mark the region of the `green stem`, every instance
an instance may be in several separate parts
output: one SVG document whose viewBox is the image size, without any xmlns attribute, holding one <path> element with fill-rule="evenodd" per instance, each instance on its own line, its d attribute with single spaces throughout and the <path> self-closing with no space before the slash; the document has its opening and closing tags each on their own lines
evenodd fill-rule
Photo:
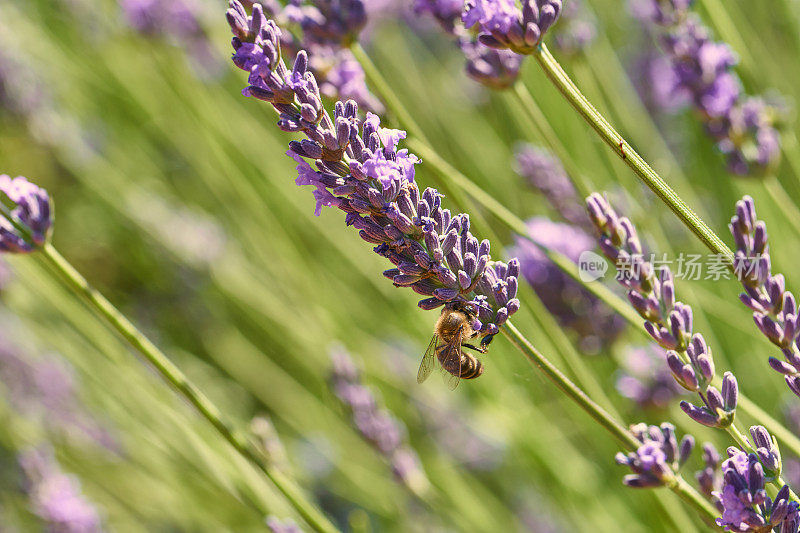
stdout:
<svg viewBox="0 0 800 533">
<path fill-rule="evenodd" d="M 625 449 L 629 451 L 636 450 L 641 444 L 633 435 L 573 383 L 541 353 L 511 324 L 508 320 L 501 330 L 514 346 L 524 354 L 532 364 L 539 368 L 551 381 L 620 442 Z M 668 487 L 703 515 L 712 519 L 718 516 L 718 511 L 692 487 L 685 482 L 679 475 L 674 475 L 675 483 L 668 483 Z"/>
<path fill-rule="evenodd" d="M 339 530 L 318 510 L 311 504 L 291 480 L 271 465 L 269 459 L 252 443 L 239 433 L 235 431 L 216 406 L 172 363 L 170 359 L 141 332 L 73 267 L 49 242 L 42 248 L 41 253 L 48 263 L 71 289 L 85 300 L 89 305 L 95 311 L 155 368 L 165 381 L 172 385 L 179 394 L 196 408 L 200 413 L 235 450 L 261 470 L 314 530 L 323 533 L 334 533 Z"/>
<path fill-rule="evenodd" d="M 592 105 L 574 84 L 543 43 L 534 55 L 547 76 L 581 116 L 585 119 L 600 136 L 638 176 L 678 217 L 711 251 L 727 258 L 732 258 L 732 253 L 722 240 L 639 155 L 631 146 Z"/>
</svg>

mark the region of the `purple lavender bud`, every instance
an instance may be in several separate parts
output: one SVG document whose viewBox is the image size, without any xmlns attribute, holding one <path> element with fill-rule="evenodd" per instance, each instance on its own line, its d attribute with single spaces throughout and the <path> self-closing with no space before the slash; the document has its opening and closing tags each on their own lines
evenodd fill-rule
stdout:
<svg viewBox="0 0 800 533">
<path fill-rule="evenodd" d="M 464 0 L 415 0 L 414 5 L 414 12 L 417 14 L 423 14 L 428 13 L 440 24 L 445 31 L 452 34 L 456 34 L 456 25 L 460 20 L 464 4 Z"/>
<path fill-rule="evenodd" d="M 0 194 L 3 198 L 2 215 L 0 219 L 0 251 L 14 253 L 28 253 L 44 245 L 48 239 L 53 221 L 51 203 L 46 191 L 29 182 L 22 175 L 13 179 L 3 173 L 0 177 Z"/>
<path fill-rule="evenodd" d="M 774 370 L 787 376 L 791 376 L 798 373 L 798 369 L 792 365 L 783 361 L 781 361 L 771 356 L 768 361 L 770 365 Z"/>
<path fill-rule="evenodd" d="M 710 427 L 718 427 L 719 420 L 718 416 L 707 409 L 703 407 L 698 407 L 685 401 L 681 401 L 680 406 L 683 411 L 691 418 L 695 421 L 703 425 Z"/>
<path fill-rule="evenodd" d="M 685 435 L 681 441 L 679 449 L 678 464 L 681 466 L 686 463 L 692 452 L 695 444 L 695 440 L 693 436 L 689 435 Z"/>
<path fill-rule="evenodd" d="M 730 372 L 725 372 L 723 376 L 722 385 L 723 409 L 728 413 L 734 413 L 738 404 L 738 384 L 734 375 Z"/>
<path fill-rule="evenodd" d="M 480 39 L 483 44 L 498 49 L 506 48 L 521 54 L 530 54 L 534 52 L 543 35 L 556 20 L 561 13 L 561 0 L 533 0 L 523 3 L 524 9 L 520 10 L 514 0 L 466 0 L 462 20 L 467 29 L 476 26 L 481 33 Z"/>
</svg>

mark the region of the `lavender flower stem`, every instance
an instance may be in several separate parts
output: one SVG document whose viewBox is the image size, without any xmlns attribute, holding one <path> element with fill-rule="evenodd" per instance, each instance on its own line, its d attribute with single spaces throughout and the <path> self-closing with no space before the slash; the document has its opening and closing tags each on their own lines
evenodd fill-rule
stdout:
<svg viewBox="0 0 800 533">
<path fill-rule="evenodd" d="M 573 383 L 523 336 L 509 320 L 502 326 L 501 331 L 515 347 L 519 350 L 557 386 L 574 401 L 596 421 L 614 436 L 626 450 L 632 451 L 637 449 L 641 444 L 636 438 L 582 390 Z M 718 515 L 718 511 L 692 487 L 682 479 L 679 475 L 675 475 L 673 481 L 667 484 L 668 488 L 677 494 L 699 512 L 712 520 Z"/>
<path fill-rule="evenodd" d="M 551 81 L 577 111 L 638 176 L 678 217 L 711 251 L 732 260 L 733 254 L 721 239 L 640 156 L 631 146 L 594 107 L 575 85 L 543 43 L 533 55 Z"/>
<path fill-rule="evenodd" d="M 163 379 L 173 386 L 179 394 L 196 408 L 200 413 L 235 450 L 264 473 L 289 502 L 314 530 L 323 533 L 334 533 L 339 530 L 318 510 L 311 504 L 290 479 L 271 465 L 269 459 L 250 441 L 240 433 L 233 429 L 217 407 L 190 381 L 177 366 L 98 291 L 48 242 L 41 249 L 41 253 L 48 263 L 71 289 L 84 299 L 93 309 L 135 349 L 146 358 L 161 375 Z"/>
<path fill-rule="evenodd" d="M 642 444 L 629 432 L 600 406 L 596 403 L 581 389 L 571 381 L 527 340 L 511 322 L 507 321 L 501 332 L 536 366 L 557 386 L 617 439 L 628 449 L 635 449 Z"/>
</svg>

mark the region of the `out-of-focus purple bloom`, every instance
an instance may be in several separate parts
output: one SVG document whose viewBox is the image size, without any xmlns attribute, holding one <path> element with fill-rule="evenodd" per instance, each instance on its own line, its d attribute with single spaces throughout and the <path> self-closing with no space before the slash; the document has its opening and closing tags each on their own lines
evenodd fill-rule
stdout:
<svg viewBox="0 0 800 533">
<path fill-rule="evenodd" d="M 51 531 L 67 533 L 92 533 L 102 531 L 101 519 L 96 507 L 82 495 L 79 481 L 76 477 L 62 472 L 50 449 L 31 449 L 20 454 L 18 459 L 26 478 L 26 488 L 30 498 L 33 512 L 48 524 Z"/>
<path fill-rule="evenodd" d="M 641 408 L 666 408 L 683 390 L 677 383 L 666 365 L 664 350 L 650 346 L 648 347 L 632 347 L 627 350 L 620 373 L 616 381 L 616 387 L 620 394 L 636 402 Z"/>
<path fill-rule="evenodd" d="M 590 18 L 587 13 L 580 0 L 570 0 L 564 4 L 560 18 L 559 25 L 554 35 L 553 40 L 554 46 L 560 51 L 567 54 L 576 54 L 582 51 L 587 47 L 595 40 L 597 33 L 595 21 Z"/>
<path fill-rule="evenodd" d="M 0 344 L 0 380 L 5 386 L 9 402 L 28 419 L 40 419 L 46 427 L 58 430 L 68 434 L 90 439 L 100 445 L 114 450 L 117 446 L 107 429 L 103 427 L 86 411 L 77 398 L 75 388 L 75 380 L 72 369 L 65 360 L 55 355 L 35 358 L 7 340 Z"/>
<path fill-rule="evenodd" d="M 589 220 L 574 187 L 562 165 L 560 160 L 547 150 L 525 143 L 519 143 L 515 148 L 515 156 L 514 169 L 522 177 L 526 179 L 531 186 L 541 192 L 553 208 L 568 222 L 579 227 L 586 229 L 590 226 Z"/>
<path fill-rule="evenodd" d="M 736 244 L 736 250 L 734 256 L 734 271 L 741 282 L 745 292 L 740 295 L 741 301 L 753 311 L 754 322 L 761 332 L 783 352 L 784 361 L 770 356 L 769 363 L 774 370 L 784 375 L 787 384 L 794 393 L 800 396 L 800 308 L 792 292 L 786 290 L 784 275 L 772 273 L 768 239 L 766 224 L 757 218 L 753 199 L 748 195 L 736 203 L 736 214 L 732 217 L 729 228 Z"/>
<path fill-rule="evenodd" d="M 22 175 L 15 178 L 2 174 L 0 178 L 0 201 L 3 205 L 0 220 L 0 251 L 15 253 L 28 253 L 44 245 L 49 235 L 53 220 L 53 213 L 48 194 L 45 190 L 29 182 Z M 18 226 L 22 227 L 26 231 L 21 231 Z"/>
<path fill-rule="evenodd" d="M 538 243 L 563 255 L 577 264 L 581 253 L 594 248 L 594 240 L 579 228 L 568 224 L 556 223 L 544 217 L 535 217 L 527 221 L 528 235 L 515 237 L 515 245 L 511 253 L 519 258 L 521 273 L 537 294 L 545 306 L 563 326 L 577 332 L 582 352 L 595 353 L 611 343 L 624 330 L 624 320 L 583 288 L 553 263 L 534 243 Z"/>
<path fill-rule="evenodd" d="M 232 0 L 227 15 L 233 32 L 234 64 L 251 73 L 244 94 L 270 102 L 279 114 L 278 126 L 285 132 L 304 132 L 306 139 L 290 142 L 289 155 L 298 162 L 298 184 L 314 185 L 318 211 L 323 206 L 337 207 L 346 213 L 346 225 L 355 227 L 364 241 L 377 245 L 373 250 L 396 265 L 383 273 L 398 286 L 408 286 L 425 298 L 418 303 L 421 308 L 430 309 L 467 301 L 479 318 L 475 325 L 481 335 L 494 335 L 505 321 L 520 308 L 516 298 L 519 263 L 515 258 L 507 264 L 490 260 L 489 240 L 480 241 L 471 234 L 468 214 L 453 215 L 441 205 L 442 195 L 430 187 L 421 193 L 414 179 L 414 167 L 420 160 L 405 149 L 397 149 L 406 132 L 381 127 L 378 117 L 369 113 L 363 121 L 358 118 L 358 107 L 354 101 L 336 102 L 333 118 L 323 107 L 316 78 L 308 69 L 308 56 L 304 51 L 298 52 L 291 72 L 280 59 L 280 30 L 274 22 L 265 20 L 260 4 L 253 5 L 253 16 L 248 16 L 239 2 Z M 307 159 L 315 160 L 316 170 L 309 165 Z"/>
<path fill-rule="evenodd" d="M 302 529 L 291 519 L 280 520 L 278 517 L 270 516 L 266 520 L 266 525 L 272 533 L 302 533 Z"/>
<path fill-rule="evenodd" d="M 305 50 L 308 57 L 308 69 L 315 75 L 321 94 L 331 99 L 354 100 L 364 109 L 379 112 L 383 110 L 381 102 L 367 90 L 365 72 L 348 47 L 356 39 L 366 20 L 365 3 L 361 0 L 327 0 L 320 2 L 304 2 L 300 0 L 293 0 L 283 7 L 276 2 L 259 2 L 259 7 L 263 8 L 265 16 L 271 18 L 281 30 L 279 37 L 282 51 L 287 57 L 296 55 L 300 50 Z"/>
<path fill-rule="evenodd" d="M 27 117 L 36 110 L 44 106 L 49 99 L 44 83 L 38 78 L 28 65 L 18 57 L 16 53 L 12 55 L 6 50 L 0 50 L 0 112 L 5 112 L 15 117 Z M 4 27 L 0 27 L 0 31 L 6 31 Z"/>
<path fill-rule="evenodd" d="M 678 444 L 673 424 L 664 423 L 659 426 L 649 426 L 643 423 L 631 426 L 631 431 L 641 443 L 637 451 L 626 454 L 619 452 L 616 456 L 617 464 L 628 466 L 634 473 L 625 476 L 622 483 L 633 488 L 649 488 L 665 485 L 674 479 L 674 475 L 688 459 L 694 447 L 694 438 L 690 435 L 685 435 Z"/>
<path fill-rule="evenodd" d="M 710 443 L 703 444 L 703 468 L 695 473 L 695 477 L 698 482 L 699 487 L 702 494 L 717 507 L 720 512 L 723 510 L 722 503 L 716 494 L 721 489 L 722 483 L 722 476 L 720 468 L 720 457 L 714 446 Z"/>
<path fill-rule="evenodd" d="M 199 6 L 196 0 L 119 0 L 125 19 L 133 30 L 146 36 L 166 39 L 175 44 L 183 46 L 203 76 L 217 77 L 222 71 L 223 64 L 213 48 L 198 16 Z"/>
<path fill-rule="evenodd" d="M 718 148 L 727 156 L 729 170 L 737 175 L 766 173 L 776 165 L 780 154 L 780 138 L 775 126 L 779 119 L 779 106 L 768 105 L 761 98 L 750 98 L 742 95 L 741 82 L 733 71 L 738 59 L 728 45 L 711 39 L 709 29 L 703 25 L 697 16 L 689 12 L 691 2 L 687 0 L 641 0 L 634 4 L 634 12 L 656 35 L 672 71 L 669 82 L 671 101 L 689 100 L 700 114 L 710 135 L 716 140 Z"/>
<path fill-rule="evenodd" d="M 460 23 L 462 12 L 464 8 L 464 0 L 415 0 L 414 5 L 414 12 L 419 15 L 428 14 L 432 16 L 442 27 L 447 32 L 453 34 L 460 33 L 455 30 Z"/>
<path fill-rule="evenodd" d="M 716 374 L 711 350 L 700 333 L 693 333 L 693 315 L 690 306 L 677 301 L 672 273 L 668 267 L 662 266 L 657 272 L 652 263 L 644 259 L 643 248 L 633 223 L 626 217 L 620 217 L 603 196 L 595 192 L 586 201 L 589 215 L 598 232 L 600 248 L 604 255 L 615 264 L 618 272 L 617 280 L 628 290 L 628 299 L 632 306 L 645 321 L 645 328 L 652 338 L 663 348 L 667 350 L 667 364 L 677 383 L 687 390 L 697 392 L 704 405 L 698 406 L 682 401 L 680 405 L 690 418 L 703 425 L 714 427 L 728 427 L 733 423 L 738 400 L 738 384 L 732 373 L 724 372 L 721 390 L 709 385 Z"/>
<path fill-rule="evenodd" d="M 373 393 L 363 384 L 361 374 L 348 354 L 340 348 L 331 352 L 330 384 L 333 391 L 339 399 L 349 410 L 353 424 L 362 436 L 388 461 L 397 480 L 415 491 L 424 491 L 429 483 L 416 455 L 406 442 L 407 432 L 405 426 L 385 409 L 381 409 Z"/>
<path fill-rule="evenodd" d="M 767 479 L 774 479 L 780 475 L 781 466 L 779 453 L 774 440 L 762 426 L 753 426 L 750 430 L 752 444 L 758 454 L 747 453 L 738 448 L 730 447 L 727 451 L 729 458 L 722 463 L 723 479 L 722 489 L 714 494 L 721 502 L 723 508 L 721 517 L 716 520 L 718 525 L 724 527 L 726 531 L 749 532 L 767 532 L 778 526 L 780 531 L 797 531 L 797 523 L 800 518 L 799 503 L 791 500 L 789 486 L 784 484 L 773 499 L 768 496 L 765 487 Z"/>
<path fill-rule="evenodd" d="M 461 38 L 458 43 L 467 60 L 466 72 L 474 80 L 492 89 L 499 90 L 507 88 L 513 84 L 518 77 L 523 57 L 509 50 L 500 50 L 489 48 L 470 38 Z"/>
<path fill-rule="evenodd" d="M 359 33 L 366 23 L 366 12 L 364 0 L 316 0 L 312 1 L 304 0 L 289 0 L 282 14 L 291 22 L 298 25 L 302 30 L 304 37 L 304 47 L 310 43 L 321 44 L 335 43 L 341 46 L 347 46 L 354 41 Z"/>
<path fill-rule="evenodd" d="M 461 20 L 467 28 L 478 28 L 480 42 L 492 48 L 501 49 L 509 49 L 520 54 L 528 55 L 533 53 L 547 30 L 557 21 L 562 9 L 562 0 L 532 0 L 524 2 L 521 10 L 515 0 L 466 0 Z"/>
</svg>

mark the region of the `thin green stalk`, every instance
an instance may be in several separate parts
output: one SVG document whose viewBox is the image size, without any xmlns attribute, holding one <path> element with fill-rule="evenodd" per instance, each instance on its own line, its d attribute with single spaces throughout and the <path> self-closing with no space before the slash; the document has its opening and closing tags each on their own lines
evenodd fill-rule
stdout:
<svg viewBox="0 0 800 533">
<path fill-rule="evenodd" d="M 41 253 L 53 270 L 60 276 L 67 286 L 84 299 L 89 305 L 94 310 L 135 349 L 150 362 L 166 381 L 173 386 L 180 395 L 197 408 L 200 413 L 237 452 L 251 462 L 267 476 L 288 501 L 315 531 L 323 533 L 333 533 L 339 531 L 324 515 L 311 504 L 290 479 L 271 465 L 269 459 L 252 443 L 239 433 L 235 431 L 216 406 L 173 364 L 169 358 L 142 333 L 74 268 L 49 242 L 42 248 Z"/>
<path fill-rule="evenodd" d="M 581 116 L 585 119 L 600 136 L 638 176 L 712 252 L 732 259 L 732 252 L 721 239 L 646 162 L 594 107 L 574 84 L 543 43 L 534 55 L 547 76 Z"/>
<path fill-rule="evenodd" d="M 507 321 L 501 330 L 513 345 L 525 355 L 532 364 L 538 368 L 559 388 L 605 429 L 615 437 L 626 450 L 636 450 L 641 444 L 634 436 L 597 404 L 572 382 L 542 354 L 517 330 L 511 322 Z M 674 483 L 668 483 L 667 487 L 678 495 L 703 515 L 713 520 L 718 514 L 717 510 L 677 474 L 674 477 Z"/>
</svg>

